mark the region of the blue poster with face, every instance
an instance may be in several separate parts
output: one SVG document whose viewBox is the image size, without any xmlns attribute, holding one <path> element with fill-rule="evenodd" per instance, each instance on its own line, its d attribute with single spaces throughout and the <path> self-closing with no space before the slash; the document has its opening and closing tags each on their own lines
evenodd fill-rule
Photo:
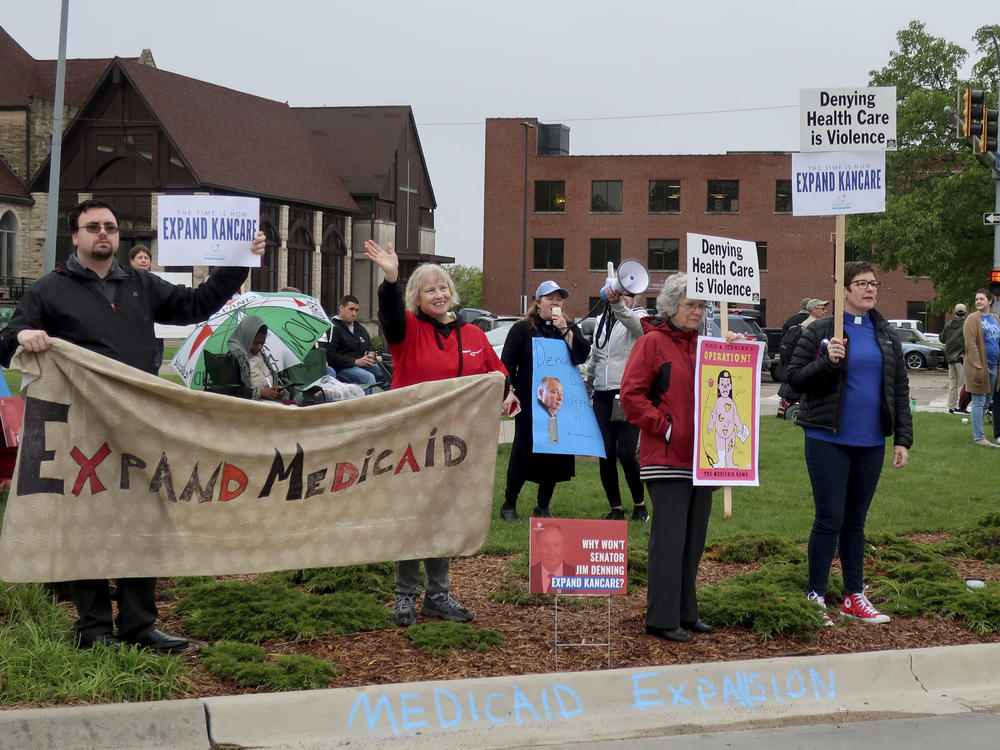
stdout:
<svg viewBox="0 0 1000 750">
<path fill-rule="evenodd" d="M 533 352 L 532 398 L 533 452 L 538 453 L 584 455 L 606 457 L 603 440 L 579 369 L 571 363 L 569 351 L 564 341 L 539 337 L 532 340 Z"/>
</svg>

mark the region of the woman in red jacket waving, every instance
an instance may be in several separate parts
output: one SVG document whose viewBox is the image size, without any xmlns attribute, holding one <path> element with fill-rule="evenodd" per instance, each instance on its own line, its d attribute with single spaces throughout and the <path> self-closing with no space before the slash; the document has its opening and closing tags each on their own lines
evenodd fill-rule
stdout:
<svg viewBox="0 0 1000 750">
<path fill-rule="evenodd" d="M 499 372 L 507 376 L 507 371 L 480 328 L 459 321 L 450 309 L 460 302 L 453 281 L 445 269 L 435 264 L 424 264 L 416 268 L 406 284 L 405 299 L 399 284 L 399 261 L 390 242 L 385 250 L 372 240 L 365 242 L 365 255 L 383 271 L 385 278 L 378 288 L 379 318 L 393 361 L 393 389 L 424 382 L 469 375 Z M 462 622 L 474 617 L 450 592 L 450 558 L 429 558 L 424 560 L 425 578 L 425 594 L 421 615 Z M 392 619 L 396 625 L 409 626 L 415 622 L 415 606 L 420 578 L 420 559 L 395 562 L 395 597 Z M 515 398 L 508 386 L 504 403 L 504 409 L 512 408 Z"/>
</svg>

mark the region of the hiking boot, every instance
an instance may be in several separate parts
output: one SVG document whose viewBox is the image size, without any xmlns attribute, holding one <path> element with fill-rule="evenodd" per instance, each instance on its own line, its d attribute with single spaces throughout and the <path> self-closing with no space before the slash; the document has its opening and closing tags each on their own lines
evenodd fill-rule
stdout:
<svg viewBox="0 0 1000 750">
<path fill-rule="evenodd" d="M 845 617 L 849 617 L 869 623 L 876 624 L 886 623 L 890 622 L 890 618 L 877 610 L 863 593 L 850 594 L 846 596 L 840 613 Z"/>
<path fill-rule="evenodd" d="M 444 592 L 430 596 L 425 595 L 421 615 L 427 617 L 437 617 L 456 622 L 465 622 L 473 619 L 473 614 L 463 607 L 457 599 L 448 592 Z"/>
<path fill-rule="evenodd" d="M 648 522 L 650 518 L 646 504 L 634 505 L 630 520 L 634 522 Z"/>
<path fill-rule="evenodd" d="M 553 515 L 548 507 L 543 508 L 536 505 L 532 512 L 532 517 L 548 518 L 552 518 Z"/>
<path fill-rule="evenodd" d="M 393 607 L 392 622 L 398 626 L 406 627 L 412 625 L 416 620 L 415 607 L 416 594 L 396 594 Z"/>
<path fill-rule="evenodd" d="M 823 620 L 823 625 L 826 627 L 831 627 L 836 625 L 827 612 L 827 606 L 824 598 L 813 591 L 807 595 L 807 600 L 813 603 L 821 609 Z"/>
<path fill-rule="evenodd" d="M 510 506 L 505 503 L 500 507 L 500 516 L 502 520 L 509 521 L 513 521 L 518 520 L 519 517 L 516 510 L 516 506 Z"/>
<path fill-rule="evenodd" d="M 600 517 L 604 520 L 624 520 L 624 513 L 621 507 L 617 508 L 611 508 L 610 512 Z"/>
</svg>

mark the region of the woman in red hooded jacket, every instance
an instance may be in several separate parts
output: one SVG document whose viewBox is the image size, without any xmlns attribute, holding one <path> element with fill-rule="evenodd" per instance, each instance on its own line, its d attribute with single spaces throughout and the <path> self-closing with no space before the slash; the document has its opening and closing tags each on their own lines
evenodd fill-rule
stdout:
<svg viewBox="0 0 1000 750">
<path fill-rule="evenodd" d="M 712 487 L 693 485 L 694 407 L 696 353 L 699 325 L 705 314 L 706 302 L 686 298 L 686 273 L 677 273 L 667 279 L 656 301 L 658 316 L 642 318 L 644 335 L 639 337 L 627 362 L 619 397 L 629 421 L 640 428 L 640 477 L 646 482 L 653 509 L 648 546 L 647 634 L 678 642 L 692 641 L 689 631 L 710 634 L 715 628 L 700 619 L 696 594 L 696 577 L 705 542 L 712 502 Z"/>
</svg>

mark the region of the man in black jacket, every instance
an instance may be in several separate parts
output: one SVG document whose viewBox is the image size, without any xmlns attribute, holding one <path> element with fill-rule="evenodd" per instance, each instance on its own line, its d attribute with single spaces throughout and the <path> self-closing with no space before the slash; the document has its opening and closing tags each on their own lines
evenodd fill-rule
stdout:
<svg viewBox="0 0 1000 750">
<path fill-rule="evenodd" d="M 34 353 L 51 348 L 50 336 L 59 338 L 149 373 L 156 351 L 153 322 L 184 324 L 205 320 L 237 292 L 247 276 L 247 267 L 221 267 L 196 289 L 171 284 L 150 273 L 120 264 L 114 257 L 119 245 L 118 220 L 113 208 L 103 201 L 91 200 L 79 204 L 68 216 L 75 254 L 29 287 L 8 324 L 0 333 L 0 362 L 5 368 L 19 345 Z M 186 650 L 189 641 L 156 629 L 155 578 L 124 578 L 117 580 L 117 635 L 113 628 L 110 590 L 108 580 L 77 580 L 68 583 L 79 616 L 75 624 L 78 646 L 86 649 L 98 643 L 111 646 L 123 641 L 156 651 L 173 652 Z M 259 232 L 251 247 L 255 254 L 264 255 L 265 237 Z"/>
<path fill-rule="evenodd" d="M 354 296 L 349 294 L 340 298 L 338 314 L 332 320 L 333 325 L 330 332 L 330 341 L 326 347 L 326 356 L 328 365 L 335 370 L 335 377 L 344 382 L 359 384 L 367 392 L 374 387 L 381 374 L 377 369 L 375 354 L 371 339 L 365 327 L 356 321 L 360 306 L 359 300 Z"/>
</svg>

